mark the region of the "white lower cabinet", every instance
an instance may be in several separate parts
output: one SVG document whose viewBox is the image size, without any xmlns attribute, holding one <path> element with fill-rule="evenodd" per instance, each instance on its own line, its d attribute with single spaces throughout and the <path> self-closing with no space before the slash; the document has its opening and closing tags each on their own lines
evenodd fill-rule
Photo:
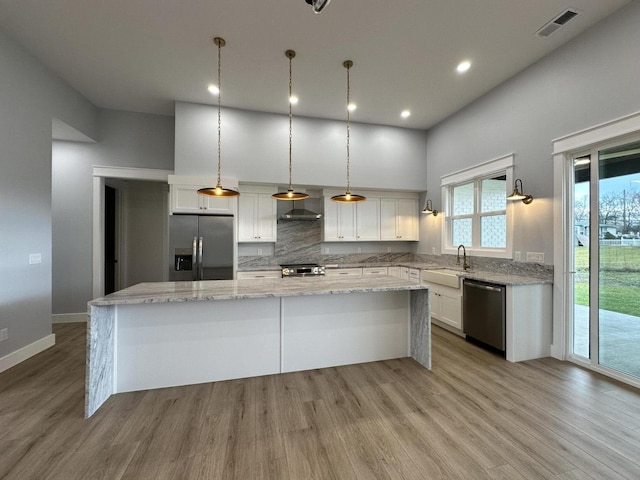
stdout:
<svg viewBox="0 0 640 480">
<path fill-rule="evenodd" d="M 440 285 L 430 284 L 430 297 L 431 317 L 443 323 L 462 332 L 462 289 L 449 287 Z"/>
<path fill-rule="evenodd" d="M 401 278 L 401 271 L 402 267 L 396 266 L 392 266 L 394 267 L 388 267 L 388 275 L 397 278 Z"/>
<path fill-rule="evenodd" d="M 281 278 L 282 275 L 280 271 L 247 271 L 243 272 L 237 272 L 237 280 L 248 279 L 254 279 L 277 278 Z"/>
<path fill-rule="evenodd" d="M 408 280 L 414 283 L 419 284 L 421 281 L 420 276 L 420 272 L 418 269 L 410 268 L 408 270 Z"/>
</svg>

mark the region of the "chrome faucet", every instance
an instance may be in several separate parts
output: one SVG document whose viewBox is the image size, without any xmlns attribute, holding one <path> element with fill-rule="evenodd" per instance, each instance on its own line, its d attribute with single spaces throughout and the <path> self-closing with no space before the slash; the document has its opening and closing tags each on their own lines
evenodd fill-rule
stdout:
<svg viewBox="0 0 640 480">
<path fill-rule="evenodd" d="M 471 267 L 468 263 L 467 261 L 466 250 L 465 246 L 461 243 L 458 247 L 457 254 L 457 258 L 456 265 L 460 265 L 460 248 L 464 249 L 463 250 L 463 270 L 466 270 L 465 271 Z"/>
</svg>

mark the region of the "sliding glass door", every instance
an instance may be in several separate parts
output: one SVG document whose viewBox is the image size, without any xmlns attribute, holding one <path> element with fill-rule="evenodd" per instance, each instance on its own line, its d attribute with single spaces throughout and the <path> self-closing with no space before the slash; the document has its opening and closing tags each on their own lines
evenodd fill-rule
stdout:
<svg viewBox="0 0 640 480">
<path fill-rule="evenodd" d="M 572 256 L 572 290 L 573 294 L 572 353 L 574 357 L 624 375 L 640 378 L 640 141 L 622 144 L 601 146 L 573 157 L 572 223 L 573 227 Z"/>
</svg>

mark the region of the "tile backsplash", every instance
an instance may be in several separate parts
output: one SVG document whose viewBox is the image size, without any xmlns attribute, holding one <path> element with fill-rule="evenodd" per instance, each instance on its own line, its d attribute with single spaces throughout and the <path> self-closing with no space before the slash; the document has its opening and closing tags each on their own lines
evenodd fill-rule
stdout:
<svg viewBox="0 0 640 480">
<path fill-rule="evenodd" d="M 274 253 L 267 255 L 243 255 L 241 247 L 237 265 L 240 270 L 273 266 L 290 263 L 347 264 L 368 263 L 404 263 L 408 262 L 433 263 L 454 268 L 456 267 L 456 255 L 433 255 L 412 253 L 411 250 L 415 243 L 381 242 L 367 242 L 370 251 L 366 253 L 323 253 L 323 249 L 329 248 L 333 250 L 338 244 L 322 242 L 321 221 L 285 221 L 279 220 L 277 226 L 277 241 L 272 248 Z M 473 270 L 487 271 L 506 274 L 521 275 L 547 279 L 553 279 L 553 266 L 526 262 L 515 262 L 509 259 L 503 259 L 473 256 L 468 258 Z M 383 252 L 391 244 L 396 249 L 405 249 L 406 251 Z"/>
</svg>

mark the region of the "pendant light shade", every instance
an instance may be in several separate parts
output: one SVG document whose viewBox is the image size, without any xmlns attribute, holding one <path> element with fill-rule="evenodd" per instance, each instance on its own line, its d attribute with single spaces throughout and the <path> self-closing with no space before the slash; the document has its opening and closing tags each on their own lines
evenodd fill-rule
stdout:
<svg viewBox="0 0 640 480">
<path fill-rule="evenodd" d="M 292 60 L 296 54 L 294 50 L 286 50 L 285 55 L 289 60 L 289 94 L 288 98 L 289 112 L 289 184 L 287 192 L 281 192 L 271 195 L 277 200 L 287 200 L 292 201 L 305 199 L 309 197 L 309 194 L 294 191 L 292 185 L 292 106 L 294 102 L 294 98 L 292 92 Z"/>
<path fill-rule="evenodd" d="M 347 60 L 342 64 L 347 70 L 347 90 L 346 105 L 347 109 L 346 120 L 346 155 L 347 177 L 347 186 L 345 194 L 332 196 L 331 200 L 336 202 L 345 203 L 351 203 L 365 201 L 366 197 L 360 195 L 352 194 L 350 191 L 350 114 L 351 108 L 350 97 L 350 69 L 353 65 L 352 60 Z"/>
<path fill-rule="evenodd" d="M 213 40 L 215 45 L 218 47 L 218 67 L 217 71 L 218 79 L 218 100 L 217 113 L 218 117 L 217 124 L 218 141 L 217 146 L 217 183 L 215 187 L 205 187 L 198 190 L 198 194 L 206 196 L 221 197 L 235 197 L 241 195 L 238 191 L 221 187 L 221 180 L 221 48 L 226 45 L 225 39 L 216 36 Z"/>
</svg>

